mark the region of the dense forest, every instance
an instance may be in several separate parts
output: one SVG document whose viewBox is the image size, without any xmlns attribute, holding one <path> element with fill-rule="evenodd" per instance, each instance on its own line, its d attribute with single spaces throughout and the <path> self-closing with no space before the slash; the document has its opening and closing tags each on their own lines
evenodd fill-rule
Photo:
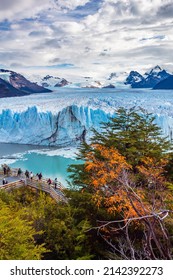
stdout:
<svg viewBox="0 0 173 280">
<path fill-rule="evenodd" d="M 70 188 L 65 191 L 69 203 L 57 203 L 50 197 L 40 191 L 35 191 L 26 187 L 9 192 L 0 191 L 0 259 L 5 260 L 16 259 L 37 259 L 79 259 L 154 259 L 172 259 L 173 255 L 173 160 L 172 145 L 167 139 L 163 137 L 160 129 L 155 123 L 154 117 L 142 109 L 138 111 L 134 108 L 127 110 L 120 108 L 108 123 L 102 123 L 102 134 L 94 130 L 90 143 L 83 142 L 79 150 L 78 159 L 83 160 L 83 164 L 71 165 L 68 170 L 70 175 Z"/>
</svg>

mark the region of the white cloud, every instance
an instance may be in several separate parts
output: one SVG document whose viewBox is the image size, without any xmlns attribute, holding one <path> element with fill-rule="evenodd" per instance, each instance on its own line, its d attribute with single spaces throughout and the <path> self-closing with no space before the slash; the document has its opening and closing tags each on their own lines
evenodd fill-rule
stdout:
<svg viewBox="0 0 173 280">
<path fill-rule="evenodd" d="M 95 0 L 75 0 L 69 1 L 61 0 L 57 1 L 51 0 L 30 0 L 26 1 L 20 0 L 1 0 L 3 5 L 0 11 L 0 20 L 7 18 L 11 21 L 11 29 L 6 31 L 0 31 L 1 40 L 0 53 L 1 62 L 7 65 L 14 64 L 22 64 L 27 66 L 48 65 L 59 63 L 70 63 L 77 66 L 76 71 L 105 73 L 109 71 L 114 71 L 118 68 L 126 71 L 144 66 L 145 65 L 158 64 L 167 65 L 172 58 L 169 53 L 173 42 L 172 28 L 173 28 L 172 18 L 165 15 L 169 15 L 168 10 L 173 9 L 172 0 L 105 0 L 101 2 L 99 9 L 87 16 L 79 17 L 70 12 L 79 6 Z M 32 20 L 21 20 L 23 19 L 32 17 Z M 150 38 L 147 40 L 141 40 L 144 38 Z"/>
</svg>

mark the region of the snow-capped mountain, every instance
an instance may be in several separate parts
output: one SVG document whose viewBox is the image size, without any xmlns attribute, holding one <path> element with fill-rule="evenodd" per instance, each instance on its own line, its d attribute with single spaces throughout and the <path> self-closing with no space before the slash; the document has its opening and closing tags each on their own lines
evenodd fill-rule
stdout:
<svg viewBox="0 0 173 280">
<path fill-rule="evenodd" d="M 39 85 L 43 86 L 50 89 L 55 90 L 57 86 L 58 87 L 79 88 L 114 88 L 118 86 L 122 86 L 124 85 L 124 81 L 127 76 L 127 72 L 122 72 L 118 73 L 112 73 L 109 75 L 105 77 L 98 77 L 88 76 L 69 76 L 64 78 L 60 78 L 59 75 L 53 75 L 47 74 L 44 76 L 36 75 L 32 74 L 28 75 L 29 80 L 31 80 Z"/>
<path fill-rule="evenodd" d="M 75 88 L 92 88 L 90 89 L 99 88 L 109 89 L 120 88 L 125 88 L 129 87 L 136 88 L 152 88 L 156 86 L 160 82 L 172 75 L 157 65 L 145 73 L 143 75 L 136 71 L 131 71 L 129 75 L 127 75 L 127 72 L 113 72 L 106 76 L 99 77 L 87 76 L 76 76 L 72 75 L 64 78 L 59 77 L 59 75 L 51 75 L 47 73 L 42 76 L 38 74 L 32 74 L 22 75 L 13 71 L 1 69 L 0 72 L 0 78 L 12 86 L 21 91 L 26 93 L 49 92 L 49 90 L 55 90 L 60 87 Z M 169 88 L 169 85 L 163 87 L 166 89 Z"/>
<path fill-rule="evenodd" d="M 64 78 L 60 78 L 60 77 L 47 74 L 44 76 L 38 75 L 31 74 L 33 75 L 27 75 L 28 78 L 38 85 L 48 89 L 53 89 L 59 87 L 64 87 L 69 85 L 70 87 L 71 82 L 68 81 Z"/>
<path fill-rule="evenodd" d="M 168 76 L 166 79 L 165 79 L 156 84 L 153 89 L 155 90 L 158 89 L 173 89 L 173 75 Z"/>
<path fill-rule="evenodd" d="M 4 88 L 1 85 L 0 88 L 0 96 L 2 97 L 4 94 L 4 97 L 15 96 L 21 96 L 26 94 L 37 93 L 47 92 L 51 92 L 50 90 L 38 85 L 35 83 L 31 82 L 22 75 L 13 71 L 10 70 L 0 69 L 0 78 L 5 82 L 4 85 L 6 84 L 6 88 L 8 88 L 8 91 L 5 92 Z M 1 83 L 2 85 L 2 80 Z"/>
<path fill-rule="evenodd" d="M 139 73 L 135 71 L 131 71 L 129 75 L 126 79 L 125 84 L 127 84 L 131 85 L 132 88 L 153 88 L 157 84 L 163 80 L 169 77 L 171 74 L 157 65 L 149 71 L 142 75 Z"/>
<path fill-rule="evenodd" d="M 42 80 L 37 83 L 42 85 L 43 86 L 52 88 L 50 87 L 62 87 L 66 86 L 70 84 L 71 83 L 66 80 L 67 79 L 51 76 L 52 75 L 47 75 L 41 79 Z"/>
<path fill-rule="evenodd" d="M 143 84 L 145 80 L 144 78 L 139 72 L 135 71 L 131 71 L 129 75 L 126 79 L 125 84 L 129 85 L 127 84 L 129 84 L 133 87 L 135 86 L 133 85 Z"/>
</svg>

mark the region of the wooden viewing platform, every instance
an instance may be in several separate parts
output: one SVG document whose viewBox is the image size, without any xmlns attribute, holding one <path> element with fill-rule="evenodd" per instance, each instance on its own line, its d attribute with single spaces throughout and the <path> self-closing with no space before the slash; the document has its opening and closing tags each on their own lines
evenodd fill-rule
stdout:
<svg viewBox="0 0 173 280">
<path fill-rule="evenodd" d="M 10 190 L 22 187 L 30 187 L 44 192 L 49 194 L 57 203 L 61 201 L 65 202 L 66 203 L 68 202 L 67 199 L 64 194 L 63 191 L 64 186 L 59 182 L 57 182 L 57 186 L 56 190 L 53 184 L 48 184 L 46 179 L 43 179 L 39 180 L 34 176 L 31 181 L 31 179 L 27 178 L 23 174 L 19 177 L 17 174 L 18 169 L 10 169 L 10 171 L 8 175 L 4 175 L 3 171 L 4 170 L 0 169 L 0 177 L 6 178 L 10 178 L 14 181 L 8 183 L 4 185 L 0 183 L 0 190 L 10 191 Z"/>
</svg>

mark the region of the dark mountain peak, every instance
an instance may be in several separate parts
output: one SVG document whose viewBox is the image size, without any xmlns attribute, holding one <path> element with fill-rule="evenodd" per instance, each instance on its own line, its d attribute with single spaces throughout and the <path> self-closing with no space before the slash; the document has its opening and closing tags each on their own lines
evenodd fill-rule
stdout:
<svg viewBox="0 0 173 280">
<path fill-rule="evenodd" d="M 0 69 L 1 79 L 8 83 L 14 88 L 22 92 L 23 92 L 23 96 L 24 95 L 25 95 L 24 93 L 29 93 L 29 94 L 34 93 L 40 93 L 47 92 L 51 92 L 51 90 L 45 88 L 36 84 L 36 83 L 31 82 L 22 75 L 13 71 L 4 69 Z M 3 75 L 6 74 L 7 72 L 7 75 Z M 21 93 L 20 95 L 22 95 Z"/>
<path fill-rule="evenodd" d="M 142 82 L 144 79 L 144 78 L 139 72 L 135 71 L 131 71 L 126 79 L 125 84 L 130 84 L 132 85 L 136 83 Z"/>
<path fill-rule="evenodd" d="M 0 98 L 7 97 L 12 97 L 17 96 L 28 95 L 28 93 L 25 93 L 15 88 L 9 83 L 0 78 Z"/>
<path fill-rule="evenodd" d="M 144 74 L 144 76 L 143 76 L 136 71 L 131 71 L 129 75 L 126 80 L 125 84 L 130 84 L 132 88 L 153 88 L 156 84 L 170 76 L 171 75 L 159 66 L 157 64 L 156 66 Z"/>
<path fill-rule="evenodd" d="M 144 75 L 148 76 L 149 75 L 158 75 L 158 73 L 159 73 L 164 70 L 158 65 L 157 65 L 151 69 L 144 74 Z"/>
</svg>

